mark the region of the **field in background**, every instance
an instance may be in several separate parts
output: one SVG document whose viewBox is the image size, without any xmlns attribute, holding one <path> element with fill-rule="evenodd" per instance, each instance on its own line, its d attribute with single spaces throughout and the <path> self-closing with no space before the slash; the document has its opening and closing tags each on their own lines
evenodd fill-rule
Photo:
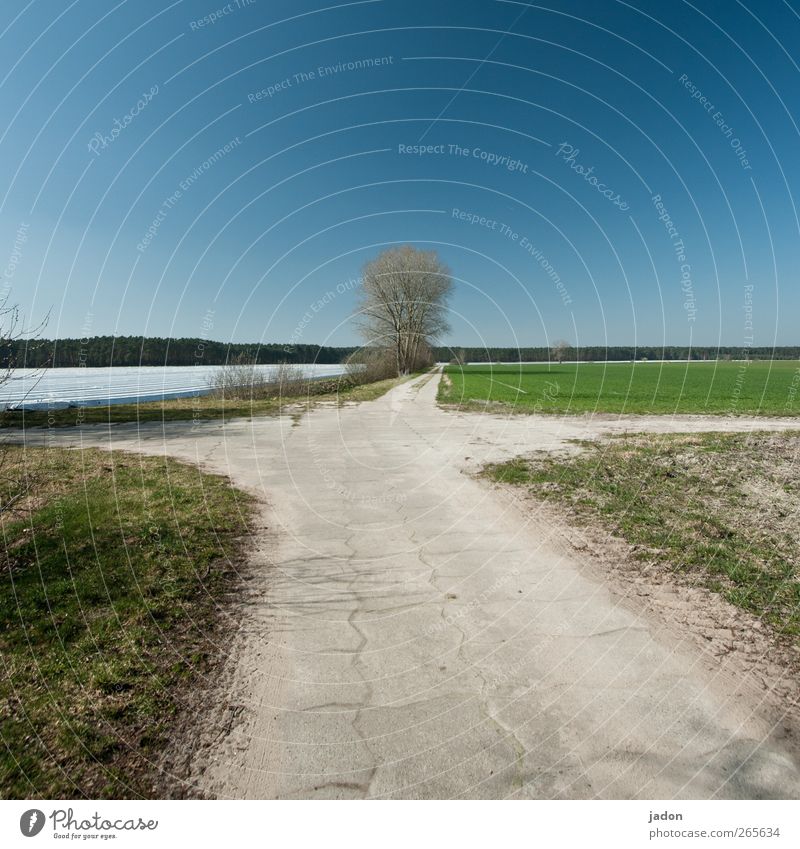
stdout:
<svg viewBox="0 0 800 849">
<path fill-rule="evenodd" d="M 180 421 L 197 422 L 218 419 L 248 418 L 258 416 L 280 415 L 287 407 L 294 411 L 301 412 L 318 403 L 346 403 L 374 400 L 411 376 L 352 386 L 345 378 L 333 378 L 310 382 L 302 394 L 249 399 L 229 399 L 208 395 L 131 404 L 61 408 L 53 410 L 0 411 L 0 428 L 61 427 L 101 424 L 143 423 L 150 421 Z"/>
<path fill-rule="evenodd" d="M 721 361 L 717 362 L 668 362 L 536 364 L 448 366 L 440 386 L 438 401 L 470 410 L 499 409 L 524 413 L 559 413 L 714 414 L 725 415 L 754 414 L 783 416 L 800 414 L 800 361 Z"/>
<path fill-rule="evenodd" d="M 140 403 L 190 397 L 208 393 L 218 386 L 220 377 L 238 366 L 133 366 L 24 369 L 15 369 L 9 379 L 0 386 L 0 409 L 54 410 L 69 407 Z M 292 364 L 292 369 L 310 379 L 326 379 L 337 378 L 345 373 L 345 366 L 338 364 Z M 285 367 L 274 363 L 270 365 L 244 366 L 257 378 L 265 381 Z"/>
</svg>

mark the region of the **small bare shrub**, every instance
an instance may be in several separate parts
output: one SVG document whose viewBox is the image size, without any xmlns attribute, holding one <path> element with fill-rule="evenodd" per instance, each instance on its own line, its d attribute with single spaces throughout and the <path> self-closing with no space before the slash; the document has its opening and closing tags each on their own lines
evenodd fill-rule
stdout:
<svg viewBox="0 0 800 849">
<path fill-rule="evenodd" d="M 308 382 L 299 366 L 283 362 L 275 367 L 267 366 L 258 366 L 251 362 L 236 362 L 224 366 L 211 378 L 210 385 L 214 396 L 230 400 L 257 400 L 278 397 L 300 395 L 307 390 Z"/>
<path fill-rule="evenodd" d="M 304 375 L 302 370 L 299 366 L 289 363 L 280 363 L 276 370 L 268 375 L 268 385 L 271 385 L 273 393 L 282 396 L 303 394 L 307 391 L 309 381 Z"/>
<path fill-rule="evenodd" d="M 388 348 L 363 348 L 351 355 L 345 363 L 345 375 L 353 385 L 358 385 L 376 382 L 382 380 L 393 378 L 398 376 L 397 362 L 395 352 Z"/>
</svg>

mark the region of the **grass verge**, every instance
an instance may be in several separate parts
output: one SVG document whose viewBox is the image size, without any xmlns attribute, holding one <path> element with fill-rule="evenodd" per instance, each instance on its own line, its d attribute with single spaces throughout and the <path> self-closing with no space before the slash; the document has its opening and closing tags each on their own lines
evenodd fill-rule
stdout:
<svg viewBox="0 0 800 849">
<path fill-rule="evenodd" d="M 344 378 L 311 382 L 307 391 L 297 395 L 277 395 L 268 398 L 248 399 L 226 399 L 210 395 L 204 395 L 144 403 L 78 407 L 51 410 L 5 411 L 0 413 L 0 428 L 65 427 L 98 424 L 144 423 L 150 421 L 198 421 L 221 419 L 247 418 L 258 416 L 278 415 L 288 407 L 297 410 L 307 410 L 320 403 L 346 403 L 372 400 L 384 394 L 396 385 L 417 375 L 388 379 L 366 384 L 351 385 Z"/>
<path fill-rule="evenodd" d="M 535 497 L 566 506 L 579 521 L 597 522 L 633 546 L 632 556 L 640 561 L 659 563 L 690 581 L 722 594 L 729 602 L 762 618 L 776 633 L 797 640 L 800 636 L 800 534 L 797 527 L 800 508 L 800 475 L 797 464 L 800 448 L 800 431 L 781 434 L 630 435 L 601 443 L 586 443 L 582 453 L 569 457 L 544 456 L 536 459 L 519 459 L 486 467 L 485 473 L 494 480 L 526 487 Z"/>
<path fill-rule="evenodd" d="M 93 450 L 7 448 L 3 472 L 8 478 L 23 475 L 29 484 L 27 497 L 2 517 L 3 548 L 0 554 L 0 652 L 3 667 L 0 682 L 0 796 L 4 798 L 118 798 L 159 796 L 159 761 L 191 690 L 202 686 L 205 675 L 213 670 L 227 627 L 220 606 L 236 584 L 235 564 L 252 505 L 251 497 L 232 488 L 226 480 L 169 459 L 116 454 Z"/>
</svg>

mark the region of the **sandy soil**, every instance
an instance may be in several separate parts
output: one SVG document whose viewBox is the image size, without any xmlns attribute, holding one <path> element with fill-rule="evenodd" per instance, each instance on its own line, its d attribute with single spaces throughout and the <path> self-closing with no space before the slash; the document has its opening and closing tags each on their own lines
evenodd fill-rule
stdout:
<svg viewBox="0 0 800 849">
<path fill-rule="evenodd" d="M 27 438 L 174 455 L 224 475 L 261 497 L 264 506 L 236 613 L 239 623 L 214 702 L 192 728 L 185 767 L 196 792 L 217 797 L 570 798 L 796 798 L 800 792 L 797 712 L 779 660 L 768 664 L 769 643 L 755 643 L 745 651 L 721 649 L 742 636 L 724 609 L 686 588 L 625 574 L 625 551 L 610 540 L 582 538 L 562 515 L 474 477 L 481 465 L 537 450 L 576 450 L 572 441 L 628 431 L 673 432 L 799 428 L 798 420 L 701 417 L 529 417 L 451 413 L 436 408 L 437 377 L 404 384 L 377 401 L 340 408 L 320 407 L 303 416 L 219 422 L 60 430 Z"/>
</svg>

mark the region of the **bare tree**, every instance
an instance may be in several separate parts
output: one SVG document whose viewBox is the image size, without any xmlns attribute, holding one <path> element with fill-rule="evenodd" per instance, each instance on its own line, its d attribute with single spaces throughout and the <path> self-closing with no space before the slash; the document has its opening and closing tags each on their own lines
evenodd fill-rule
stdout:
<svg viewBox="0 0 800 849">
<path fill-rule="evenodd" d="M 2 409 L 2 386 L 12 379 L 15 370 L 18 366 L 17 359 L 17 350 L 19 343 L 24 342 L 26 347 L 32 344 L 41 344 L 36 341 L 40 336 L 49 319 L 49 314 L 35 327 L 25 327 L 22 323 L 19 305 L 9 303 L 9 292 L 7 291 L 0 296 L 0 409 Z M 41 375 L 41 369 L 37 369 L 32 377 L 37 377 Z M 31 390 L 37 381 L 32 380 Z"/>
<path fill-rule="evenodd" d="M 570 343 L 562 339 L 554 341 L 551 346 L 551 358 L 558 363 L 562 363 L 567 357 L 567 355 L 571 348 Z"/>
<path fill-rule="evenodd" d="M 423 359 L 430 356 L 430 348 L 437 337 L 450 329 L 446 319 L 447 303 L 453 287 L 450 270 L 439 258 L 435 251 L 425 251 L 407 245 L 386 250 L 364 265 L 361 292 L 361 301 L 357 314 L 361 330 L 369 346 L 388 348 L 393 350 L 398 374 L 405 374 L 419 366 Z"/>
<path fill-rule="evenodd" d="M 47 322 L 47 317 L 35 328 L 25 328 L 21 323 L 20 310 L 18 305 L 9 303 L 9 294 L 7 290 L 0 298 L 0 410 L 5 409 L 2 387 L 11 380 L 17 366 L 16 355 L 17 342 L 36 339 Z M 17 458 L 9 455 L 9 448 L 5 441 L 0 441 L 0 516 L 10 510 L 27 495 L 31 484 L 31 474 Z M 33 389 L 41 374 L 41 370 L 31 376 L 29 392 Z"/>
</svg>

